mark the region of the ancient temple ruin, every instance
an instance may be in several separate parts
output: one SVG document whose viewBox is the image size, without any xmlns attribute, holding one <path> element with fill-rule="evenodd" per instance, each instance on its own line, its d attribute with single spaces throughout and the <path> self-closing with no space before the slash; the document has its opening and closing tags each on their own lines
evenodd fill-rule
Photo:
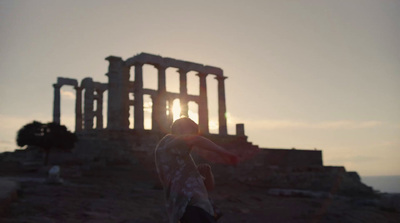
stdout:
<svg viewBox="0 0 400 223">
<path fill-rule="evenodd" d="M 69 85 L 74 87 L 76 92 L 75 131 L 79 132 L 93 129 L 94 119 L 96 119 L 96 129 L 121 130 L 128 130 L 129 126 L 130 106 L 133 106 L 134 130 L 144 130 L 144 95 L 150 95 L 152 102 L 152 131 L 167 132 L 169 127 L 172 122 L 172 104 L 175 99 L 179 99 L 181 108 L 181 116 L 188 116 L 188 102 L 195 102 L 198 106 L 198 118 L 199 129 L 202 134 L 209 134 L 209 110 L 208 106 L 206 77 L 212 75 L 218 83 L 218 113 L 219 135 L 227 135 L 226 105 L 225 98 L 225 77 L 222 69 L 216 67 L 144 53 L 141 53 L 124 61 L 122 58 L 113 56 L 106 57 L 109 63 L 108 74 L 108 83 L 101 83 L 93 81 L 92 78 L 86 78 L 82 80 L 80 86 L 77 80 L 68 78 L 59 77 L 54 85 L 53 121 L 60 124 L 60 88 L 65 85 Z M 143 64 L 153 65 L 158 70 L 158 89 L 148 89 L 143 87 Z M 166 68 L 174 68 L 178 69 L 179 77 L 179 93 L 169 92 L 166 89 Z M 188 95 L 187 82 L 187 73 L 195 70 L 199 79 L 199 95 Z M 103 97 L 106 92 L 108 95 L 108 102 L 107 127 L 103 126 Z M 238 125 L 239 132 L 243 133 L 243 125 Z M 130 75 L 134 76 L 134 81 L 130 81 Z M 82 93 L 84 89 L 83 103 L 82 100 Z M 134 69 L 133 75 L 129 72 Z M 96 108 L 94 111 L 94 103 L 96 103 Z M 131 94 L 134 99 L 129 99 Z"/>
<path fill-rule="evenodd" d="M 78 136 L 79 140 L 75 147 L 81 158 L 86 156 L 87 160 L 105 159 L 109 160 L 128 157 L 128 153 L 136 152 L 136 156 L 140 156 L 137 152 L 146 153 L 150 163 L 153 158 L 149 154 L 153 151 L 158 140 L 168 131 L 173 119 L 172 105 L 174 100 L 180 99 L 181 115 L 188 116 L 188 105 L 191 101 L 197 104 L 198 122 L 200 133 L 236 153 L 242 161 L 252 159 L 252 164 L 287 166 L 322 166 L 322 152 L 317 150 L 278 149 L 260 148 L 247 141 L 247 137 L 244 132 L 244 124 L 236 124 L 236 132 L 233 136 L 227 133 L 227 126 L 225 92 L 225 77 L 221 68 L 145 53 L 141 53 L 125 60 L 119 57 L 110 56 L 105 59 L 110 63 L 106 74 L 109 83 L 96 82 L 91 78 L 84 78 L 80 84 L 74 79 L 59 77 L 54 85 L 54 96 L 53 121 L 60 124 L 60 107 L 61 87 L 65 85 L 73 86 L 76 93 L 75 118 L 75 131 Z M 217 83 L 218 111 L 218 134 L 211 134 L 209 130 L 209 112 L 206 76 L 213 76 Z M 157 71 L 157 89 L 144 88 L 143 80 L 144 74 L 143 65 L 153 65 Z M 179 93 L 166 91 L 166 72 L 167 68 L 177 69 L 179 76 Z M 144 95 L 151 97 L 151 129 L 144 129 Z M 188 93 L 188 86 L 187 77 L 189 72 L 195 73 L 199 81 L 199 93 L 194 95 Z M 107 126 L 103 122 L 103 99 L 107 93 L 108 102 L 107 115 Z M 131 77 L 135 78 L 131 82 Z M 133 120 L 133 124 L 129 120 Z"/>
</svg>

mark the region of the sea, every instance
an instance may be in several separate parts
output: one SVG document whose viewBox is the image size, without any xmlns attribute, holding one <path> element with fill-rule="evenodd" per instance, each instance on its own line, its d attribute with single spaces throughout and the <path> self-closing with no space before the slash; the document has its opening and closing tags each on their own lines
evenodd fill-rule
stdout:
<svg viewBox="0 0 400 223">
<path fill-rule="evenodd" d="M 372 187 L 376 190 L 383 193 L 399 193 L 400 195 L 400 175 L 397 175 L 393 176 L 361 176 L 361 181 L 365 184 Z"/>
</svg>

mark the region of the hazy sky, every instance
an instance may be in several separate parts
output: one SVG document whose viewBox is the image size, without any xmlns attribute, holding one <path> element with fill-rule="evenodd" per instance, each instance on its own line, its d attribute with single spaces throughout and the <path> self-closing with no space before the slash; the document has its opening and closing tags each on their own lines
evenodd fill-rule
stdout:
<svg viewBox="0 0 400 223">
<path fill-rule="evenodd" d="M 144 52 L 220 67 L 228 78 L 225 83 L 230 134 L 235 134 L 235 123 L 244 123 L 249 140 L 260 147 L 277 148 L 319 149 L 323 151 L 324 164 L 344 166 L 363 175 L 400 175 L 400 0 L 368 0 L 224 1 L 114 1 L 95 0 L 87 1 L 0 0 L 0 151 L 14 150 L 16 132 L 23 125 L 34 120 L 45 122 L 52 120 L 53 91 L 52 85 L 59 76 L 80 79 L 91 76 L 95 81 L 107 82 L 106 72 L 109 64 L 103 59 L 112 54 L 126 59 L 139 53 Z M 70 87 L 63 87 L 61 122 L 73 130 L 74 98 L 69 96 L 75 91 Z M 206 80 L 209 88 L 211 119 L 216 119 L 216 81 L 210 77 Z M 167 85 L 173 91 L 177 90 L 176 75 L 167 73 Z M 156 75 L 152 75 L 154 68 L 147 66 L 146 84 L 155 83 Z M 197 92 L 198 88 L 194 74 L 190 78 L 189 92 Z"/>
</svg>

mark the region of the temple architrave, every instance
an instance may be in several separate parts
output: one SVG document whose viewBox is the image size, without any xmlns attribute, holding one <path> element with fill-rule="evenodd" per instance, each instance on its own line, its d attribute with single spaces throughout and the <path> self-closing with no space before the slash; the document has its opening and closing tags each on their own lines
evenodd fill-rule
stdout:
<svg viewBox="0 0 400 223">
<path fill-rule="evenodd" d="M 209 134 L 209 121 L 206 76 L 212 75 L 218 83 L 218 93 L 219 135 L 227 135 L 226 105 L 225 98 L 225 77 L 221 68 L 159 56 L 146 53 L 141 53 L 124 61 L 121 57 L 110 56 L 105 59 L 109 62 L 108 74 L 108 83 L 101 83 L 93 81 L 90 77 L 82 80 L 80 86 L 77 80 L 68 78 L 59 77 L 54 85 L 53 121 L 60 124 L 60 88 L 65 85 L 73 86 L 76 91 L 75 131 L 79 132 L 93 129 L 94 121 L 96 117 L 96 129 L 121 130 L 128 130 L 129 126 L 130 106 L 133 106 L 134 130 L 144 130 L 144 95 L 150 95 L 152 102 L 152 131 L 167 132 L 173 118 L 172 111 L 172 104 L 175 99 L 179 99 L 181 108 L 181 116 L 188 116 L 188 102 L 194 102 L 198 105 L 199 125 L 199 129 L 202 134 Z M 158 89 L 148 89 L 143 87 L 143 64 L 153 65 L 157 69 L 158 73 Z M 177 68 L 179 73 L 179 93 L 169 92 L 166 89 L 166 68 Z M 188 95 L 187 84 L 187 73 L 195 70 L 199 79 L 199 95 Z M 108 103 L 107 126 L 103 126 L 103 110 L 102 106 L 103 102 L 103 95 L 108 92 Z M 243 125 L 238 125 L 239 131 L 244 134 Z M 134 81 L 130 81 L 130 75 L 134 75 Z M 130 74 L 132 66 L 134 69 L 134 74 Z M 83 103 L 82 101 L 82 92 L 84 91 Z M 95 101 L 97 106 L 94 111 L 94 105 Z M 130 94 L 134 96 L 130 99 Z"/>
</svg>

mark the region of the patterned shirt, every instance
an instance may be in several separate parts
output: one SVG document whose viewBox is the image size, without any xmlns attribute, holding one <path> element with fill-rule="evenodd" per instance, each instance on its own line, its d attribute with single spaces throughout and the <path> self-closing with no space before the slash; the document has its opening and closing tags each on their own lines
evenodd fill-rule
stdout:
<svg viewBox="0 0 400 223">
<path fill-rule="evenodd" d="M 198 171 L 196 166 L 190 154 L 191 149 L 183 140 L 172 148 L 171 143 L 175 138 L 177 136 L 171 135 L 167 135 L 158 144 L 155 151 L 155 161 L 160 180 L 163 185 L 165 194 L 167 211 L 169 216 L 170 223 L 177 223 L 184 213 L 187 205 L 197 206 L 203 209 L 213 216 L 214 214 L 213 208 L 209 200 L 207 191 L 204 184 L 203 178 Z"/>
</svg>

